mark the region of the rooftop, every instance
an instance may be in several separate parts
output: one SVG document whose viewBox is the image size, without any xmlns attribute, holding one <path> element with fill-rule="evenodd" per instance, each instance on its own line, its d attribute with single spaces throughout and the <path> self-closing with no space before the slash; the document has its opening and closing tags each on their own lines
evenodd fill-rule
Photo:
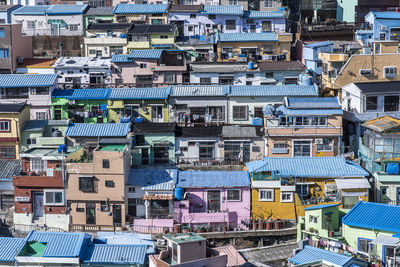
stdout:
<svg viewBox="0 0 400 267">
<path fill-rule="evenodd" d="M 130 131 L 130 123 L 74 123 L 69 125 L 66 131 L 65 136 L 76 137 L 100 137 L 98 136 L 105 137 L 126 137 Z"/>
<path fill-rule="evenodd" d="M 86 13 L 87 16 L 91 16 L 106 15 L 113 16 L 112 12 L 113 12 L 114 7 L 110 6 L 106 7 L 90 7 Z"/>
<path fill-rule="evenodd" d="M 49 59 L 43 58 L 38 59 L 34 58 L 26 58 L 28 59 L 23 59 L 23 63 L 18 65 L 18 68 L 32 68 L 39 69 L 52 68 L 52 66 L 56 61 L 56 59 L 52 59 L 48 58 Z"/>
<path fill-rule="evenodd" d="M 59 153 L 57 148 L 47 147 L 35 147 L 27 150 L 23 152 L 21 152 L 20 156 L 21 158 L 25 157 L 30 158 L 40 158 L 43 160 L 56 160 L 61 161 L 62 159 L 62 153 Z M 67 153 L 64 154 L 64 157 L 69 156 L 67 155 L 73 152 L 78 148 L 69 147 L 67 149 Z"/>
<path fill-rule="evenodd" d="M 257 64 L 261 72 L 262 71 L 267 71 L 286 70 L 284 71 L 291 70 L 305 70 L 306 68 L 304 64 L 299 61 L 266 61 L 264 62 L 258 62 Z"/>
<path fill-rule="evenodd" d="M 178 137 L 194 138 L 205 137 L 210 137 L 217 138 L 221 136 L 222 136 L 222 127 L 224 126 L 216 126 L 212 125 L 214 126 L 205 126 L 185 127 L 177 127 L 175 136 Z"/>
<path fill-rule="evenodd" d="M 256 11 L 253 10 L 249 11 L 245 11 L 244 13 L 244 17 L 247 18 L 280 18 L 284 19 L 284 12 L 282 11 Z"/>
<path fill-rule="evenodd" d="M 185 243 L 195 242 L 207 240 L 203 237 L 194 233 L 187 233 L 183 234 L 183 233 L 181 234 L 169 234 L 162 236 L 166 239 L 178 244 Z"/>
<path fill-rule="evenodd" d="M 150 49 L 148 50 L 132 50 L 129 55 L 129 58 L 136 59 L 159 59 L 161 56 L 164 50 L 162 49 Z"/>
<path fill-rule="evenodd" d="M 80 4 L 76 4 L 74 5 L 46 5 L 28 6 L 24 6 L 12 12 L 15 15 L 60 15 L 79 14 L 83 14 L 89 6 L 87 4 L 79 5 Z"/>
<path fill-rule="evenodd" d="M 172 87 L 171 97 L 172 96 L 222 96 L 226 96 L 229 92 L 229 86 L 225 85 L 177 85 Z"/>
<path fill-rule="evenodd" d="M 359 201 L 342 219 L 343 224 L 350 226 L 369 229 L 386 231 L 396 233 L 400 233 L 400 220 L 396 219 L 387 219 L 390 218 L 400 218 L 400 206 L 369 202 Z"/>
<path fill-rule="evenodd" d="M 388 82 L 370 82 L 354 83 L 359 89 L 361 91 L 364 93 L 391 93 L 389 92 L 397 93 L 400 86 L 400 81 L 390 81 Z"/>
<path fill-rule="evenodd" d="M 364 127 L 380 133 L 390 133 L 394 131 L 398 132 L 400 125 L 400 120 L 389 116 L 384 116 L 371 120 L 367 121 L 363 124 L 361 125 Z"/>
<path fill-rule="evenodd" d="M 176 180 L 176 187 L 189 188 L 221 188 L 244 187 L 250 187 L 250 179 L 248 171 L 180 171 Z"/>
<path fill-rule="evenodd" d="M 0 262 L 14 262 L 15 258 L 15 257 L 25 244 L 25 240 L 22 238 L 2 237 L 0 237 L 0 247 L 2 248 L 0 251 Z"/>
<path fill-rule="evenodd" d="M 338 266 L 344 266 L 352 260 L 352 258 L 338 253 L 328 251 L 328 250 L 321 249 L 309 246 L 305 246 L 304 249 L 299 252 L 289 259 L 289 261 L 295 264 L 305 264 L 323 260 L 334 264 Z"/>
<path fill-rule="evenodd" d="M 178 176 L 178 171 L 174 169 L 130 169 L 129 176 L 127 184 L 133 186 L 138 186 L 142 187 L 142 190 L 149 191 L 172 191 L 174 188 L 174 179 Z"/>
<path fill-rule="evenodd" d="M 176 124 L 174 123 L 136 123 L 134 126 L 134 133 L 137 134 L 172 134 L 175 132 Z"/>
<path fill-rule="evenodd" d="M 396 11 L 381 11 L 383 12 L 375 11 L 371 11 L 367 16 L 370 14 L 374 16 L 377 19 L 400 19 L 400 13 Z"/>
<path fill-rule="evenodd" d="M 304 47 L 311 48 L 312 48 L 312 49 L 326 46 L 333 45 L 333 42 L 331 41 L 323 41 L 321 42 L 316 42 L 304 45 Z"/>
<path fill-rule="evenodd" d="M 111 66 L 110 58 L 94 57 L 61 57 L 54 63 L 53 68 L 88 68 L 92 67 L 103 68 L 110 68 Z"/>
<path fill-rule="evenodd" d="M 171 90 L 170 87 L 159 87 L 157 88 L 122 88 L 112 89 L 112 90 L 110 94 L 110 99 L 167 99 Z"/>
<path fill-rule="evenodd" d="M 231 126 L 223 126 L 222 129 L 222 136 L 225 138 L 253 138 L 258 137 L 261 135 L 257 134 L 256 127 L 249 126 L 245 127 L 241 127 L 237 125 L 233 125 Z"/>
<path fill-rule="evenodd" d="M 243 15 L 244 11 L 243 10 L 243 6 L 241 5 L 205 5 L 203 10 L 205 14 L 225 15 Z"/>
<path fill-rule="evenodd" d="M 341 109 L 341 106 L 338 98 L 336 97 L 316 97 L 302 98 L 288 97 L 290 98 L 286 98 L 286 107 L 289 109 Z"/>
<path fill-rule="evenodd" d="M 62 98 L 72 100 L 78 100 L 97 99 L 108 99 L 111 93 L 112 89 L 64 89 L 66 90 L 60 89 L 55 89 L 52 94 L 52 98 Z"/>
<path fill-rule="evenodd" d="M 132 23 L 91 23 L 87 26 L 87 30 L 126 30 L 130 28 L 131 24 Z"/>
<path fill-rule="evenodd" d="M 151 14 L 162 13 L 166 13 L 167 9 L 167 5 L 165 4 L 118 4 L 114 7 L 113 12 L 115 14 L 144 14 L 148 13 Z"/>
<path fill-rule="evenodd" d="M 21 7 L 18 5 L 0 5 L 0 11 L 8 11 L 10 9 L 15 9 Z"/>
<path fill-rule="evenodd" d="M 97 150 L 102 151 L 116 151 L 120 152 L 124 151 L 124 150 L 126 146 L 127 145 L 103 145 Z"/>
<path fill-rule="evenodd" d="M 304 208 L 305 211 L 312 210 L 323 209 L 327 208 L 336 207 L 340 205 L 341 204 L 321 204 L 323 205 L 318 205 Z"/>
<path fill-rule="evenodd" d="M 22 170 L 22 164 L 20 160 L 12 160 L 0 159 L 0 180 L 3 179 L 12 179 L 12 177 L 19 174 Z M 0 247 L 2 247 L 1 244 Z"/>
<path fill-rule="evenodd" d="M 217 41 L 220 42 L 272 42 L 276 42 L 277 38 L 275 32 L 266 32 L 264 33 L 218 33 L 217 37 Z"/>
<path fill-rule="evenodd" d="M 67 120 L 29 120 L 25 125 L 23 129 L 23 131 L 43 131 L 45 126 L 68 126 L 69 121 Z"/>
<path fill-rule="evenodd" d="M 57 74 L 0 74 L 0 88 L 15 87 L 47 87 L 55 85 L 57 81 Z"/>
<path fill-rule="evenodd" d="M 347 160 L 343 157 L 339 156 L 337 157 L 266 157 L 262 160 L 258 161 L 254 161 L 246 163 L 249 172 L 272 171 L 276 171 L 280 177 L 313 177 L 317 178 L 328 177 L 364 177 L 369 174 L 357 164 Z"/>
<path fill-rule="evenodd" d="M 305 86 L 297 85 L 270 85 L 252 86 L 242 85 L 244 86 L 236 85 L 231 85 L 231 91 L 229 94 L 230 97 L 234 96 L 241 97 L 271 96 L 318 96 L 318 90 L 316 86 L 312 85 Z"/>
<path fill-rule="evenodd" d="M 189 13 L 198 12 L 202 10 L 203 9 L 203 5 L 176 5 L 172 4 L 169 9 L 169 13 Z"/>
<path fill-rule="evenodd" d="M 109 264 L 140 265 L 145 264 L 147 251 L 147 245 L 130 245 L 108 244 L 95 244 L 91 245 L 88 245 L 83 255 L 82 263 L 91 264 Z"/>
<path fill-rule="evenodd" d="M 8 103 L 0 103 L 0 113 L 18 113 L 22 111 L 26 106 L 29 106 L 24 102 L 20 103 L 12 103 L 14 104 Z"/>
</svg>

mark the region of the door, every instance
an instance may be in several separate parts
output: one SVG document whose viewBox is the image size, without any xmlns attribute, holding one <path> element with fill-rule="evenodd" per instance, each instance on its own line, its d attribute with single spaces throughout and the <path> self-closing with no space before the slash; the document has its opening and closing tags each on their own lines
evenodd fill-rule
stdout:
<svg viewBox="0 0 400 267">
<path fill-rule="evenodd" d="M 38 219 L 42 217 L 43 217 L 44 212 L 43 197 L 43 193 L 33 193 L 34 200 L 33 203 L 33 215 L 34 219 Z"/>
<path fill-rule="evenodd" d="M 137 216 L 136 199 L 137 198 L 128 198 L 128 214 L 133 217 L 136 217 Z"/>
<path fill-rule="evenodd" d="M 88 202 L 87 204 L 86 202 L 86 224 L 96 224 L 96 204 L 92 202 Z"/>
<path fill-rule="evenodd" d="M 252 24 L 251 26 L 250 24 L 250 31 L 251 33 L 255 33 L 256 31 L 256 25 Z"/>
<path fill-rule="evenodd" d="M 163 122 L 163 106 L 151 106 L 151 118 L 152 122 Z"/>
<path fill-rule="evenodd" d="M 263 118 L 264 114 L 263 113 L 263 108 L 261 107 L 255 107 L 254 110 L 254 117 L 259 118 Z"/>
<path fill-rule="evenodd" d="M 143 148 L 141 149 L 142 161 L 142 165 L 148 165 L 149 155 L 148 148 Z"/>
<path fill-rule="evenodd" d="M 114 226 L 116 224 L 121 224 L 122 222 L 121 205 L 113 205 L 113 222 Z"/>
</svg>

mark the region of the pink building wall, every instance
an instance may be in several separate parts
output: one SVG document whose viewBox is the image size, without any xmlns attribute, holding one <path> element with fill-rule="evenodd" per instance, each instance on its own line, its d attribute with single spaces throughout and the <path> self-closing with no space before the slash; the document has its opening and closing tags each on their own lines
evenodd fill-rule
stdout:
<svg viewBox="0 0 400 267">
<path fill-rule="evenodd" d="M 188 198 L 187 200 L 174 202 L 174 218 L 177 223 L 188 223 L 199 224 L 216 223 L 214 224 L 223 223 L 227 223 L 234 227 L 239 226 L 243 220 L 250 220 L 251 191 L 249 187 L 241 187 L 241 201 L 227 201 L 227 188 L 211 188 L 208 190 L 221 190 L 221 212 L 217 212 L 207 213 L 207 189 L 185 188 L 185 192 L 187 192 Z M 190 213 L 189 210 L 190 205 L 194 205 L 196 212 Z M 235 190 L 240 188 L 231 188 Z M 202 204 L 202 208 L 198 207 Z"/>
<path fill-rule="evenodd" d="M 173 219 L 134 219 L 133 223 L 134 231 L 134 232 L 147 233 L 164 233 L 164 227 L 168 227 L 170 231 L 172 231 L 173 225 Z"/>
</svg>

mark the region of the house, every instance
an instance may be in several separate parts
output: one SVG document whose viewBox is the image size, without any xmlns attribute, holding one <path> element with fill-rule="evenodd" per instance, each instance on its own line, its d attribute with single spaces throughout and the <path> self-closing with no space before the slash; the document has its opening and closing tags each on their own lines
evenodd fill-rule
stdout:
<svg viewBox="0 0 400 267">
<path fill-rule="evenodd" d="M 337 88 L 334 81 L 342 67 L 345 65 L 349 58 L 349 54 L 343 52 L 341 53 L 319 52 L 318 57 L 321 61 L 322 67 L 321 78 L 322 96 L 340 96 L 341 92 L 340 88 Z"/>
<path fill-rule="evenodd" d="M 12 176 L 17 175 L 21 172 L 21 160 L 10 160 L 2 159 L 0 162 L 0 215 L 8 214 L 14 206 L 14 188 L 12 182 Z"/>
<path fill-rule="evenodd" d="M 364 0 L 358 0 L 355 9 L 356 22 L 359 23 L 363 23 L 366 15 L 372 10 L 377 11 L 382 11 L 393 10 L 397 7 L 399 7 L 399 3 L 395 0 L 384 0 L 379 2 Z"/>
<path fill-rule="evenodd" d="M 87 29 L 88 24 L 103 23 L 112 23 L 114 20 L 114 16 L 112 12 L 113 10 L 113 6 L 111 5 L 94 6 L 90 4 L 89 3 L 90 7 L 89 8 L 84 15 L 84 28 Z M 104 1 L 105 2 L 111 2 L 108 0 L 99 0 L 98 2 Z"/>
<path fill-rule="evenodd" d="M 55 63 L 57 59 L 49 58 L 23 58 L 21 63 L 19 63 L 16 69 L 16 74 L 54 74 L 54 71 L 52 67 L 54 63 Z"/>
<path fill-rule="evenodd" d="M 48 5 L 28 6 L 24 6 L 12 12 L 12 24 L 22 24 L 22 34 L 29 36 L 82 36 L 84 33 L 84 24 L 83 15 L 88 8 L 88 4 L 78 5 L 80 4 L 70 5 L 67 4 L 63 5 Z"/>
<path fill-rule="evenodd" d="M 55 120 L 70 120 L 75 123 L 101 123 L 110 122 L 107 107 L 108 99 L 112 89 L 56 89 L 53 93 L 51 106 L 52 110 L 52 118 Z"/>
<path fill-rule="evenodd" d="M 301 85 L 311 85 L 310 83 L 306 84 L 301 81 L 299 78 L 304 72 L 306 68 L 302 62 L 298 61 L 264 61 L 262 62 L 258 62 L 257 65 L 260 71 L 260 85 L 264 85 L 281 84 L 286 85 L 295 84 L 299 84 L 300 81 Z M 252 85 L 258 85 L 253 82 Z"/>
<path fill-rule="evenodd" d="M 26 150 L 20 154 L 22 163 L 22 172 L 13 176 L 13 181 L 15 200 L 15 207 L 13 220 L 15 224 L 28 225 L 44 225 L 68 231 L 69 227 L 70 217 L 66 200 L 65 189 L 65 185 L 67 178 L 63 172 L 63 161 L 67 159 L 69 155 L 77 149 L 59 149 L 52 147 L 37 147 Z"/>
<path fill-rule="evenodd" d="M 222 0 L 220 4 L 223 5 L 239 5 L 243 6 L 244 10 L 250 10 L 271 11 L 275 11 L 279 10 L 282 6 L 283 5 L 283 1 L 279 0 L 275 1 L 276 0 L 271 0 L 261 1 L 263 0 L 258 1 L 242 0 L 238 1 L 230 0 Z"/>
<path fill-rule="evenodd" d="M 33 120 L 27 122 L 22 130 L 21 137 L 21 148 L 26 150 L 27 149 L 35 147 L 57 147 L 65 143 L 65 139 L 64 138 L 67 127 L 70 121 L 66 120 Z"/>
<path fill-rule="evenodd" d="M 85 52 L 86 56 L 91 57 L 110 57 L 114 55 L 122 54 L 127 53 L 127 42 L 126 33 L 131 24 L 127 23 L 99 23 L 91 22 L 86 28 L 86 37 L 84 38 Z"/>
<path fill-rule="evenodd" d="M 57 86 L 57 74 L 33 74 L 29 75 L 19 74 L 0 74 L 0 86 L 1 92 L 0 103 L 16 103 L 24 101 L 31 106 L 30 113 L 30 119 L 35 120 L 42 120 L 49 119 L 50 117 L 51 94 Z"/>
<path fill-rule="evenodd" d="M 27 36 L 23 36 L 21 32 L 21 25 L 15 24 L 11 24 L 11 22 L 0 26 L 0 73 L 15 73 L 18 65 L 23 58 L 31 58 L 33 54 L 32 45 L 32 38 Z"/>
<path fill-rule="evenodd" d="M 303 208 L 323 202 L 326 204 L 336 204 L 340 203 L 344 209 L 350 209 L 356 204 L 359 198 L 366 200 L 368 199 L 368 189 L 371 187 L 366 179 L 368 173 L 355 163 L 346 160 L 342 157 L 265 157 L 264 160 L 248 162 L 246 166 L 251 176 L 252 195 L 251 218 L 272 219 L 294 219 L 304 214 Z"/>
<path fill-rule="evenodd" d="M 362 166 L 374 176 L 374 200 L 381 203 L 398 205 L 400 202 L 400 189 L 398 186 L 398 178 L 400 173 L 397 169 L 399 163 L 398 156 L 399 150 L 397 145 L 400 141 L 398 137 L 400 124 L 400 120 L 389 116 L 385 116 L 370 120 L 362 124 L 363 130 L 363 136 L 359 138 L 359 148 L 358 153 Z"/>
<path fill-rule="evenodd" d="M 166 227 L 170 231 L 172 230 L 174 222 L 173 217 L 174 207 L 173 200 L 174 180 L 178 173 L 177 169 L 149 168 L 147 169 L 131 169 L 129 173 L 129 177 L 126 183 L 128 202 L 128 216 L 133 224 L 134 231 L 139 232 L 162 233 Z"/>
<path fill-rule="evenodd" d="M 21 7 L 21 5 L 20 4 L 16 4 L 14 5 L 2 5 L 0 9 L 0 24 L 11 24 L 11 12 Z"/>
<path fill-rule="evenodd" d="M 398 12 L 394 11 L 378 12 L 380 11 L 370 11 L 365 17 L 365 22 L 368 26 L 367 29 L 372 30 L 372 38 L 368 40 L 366 44 L 370 43 L 375 40 L 379 41 L 398 41 L 400 38 L 400 31 L 399 27 L 400 23 L 400 16 Z"/>
<path fill-rule="evenodd" d="M 311 70 L 314 80 L 314 81 L 318 81 L 320 76 L 322 73 L 322 63 L 320 58 L 319 57 L 319 53 L 332 53 L 333 51 L 333 42 L 329 41 L 321 41 L 323 42 L 318 42 L 304 45 L 303 50 L 303 62 L 307 69 Z"/>
<path fill-rule="evenodd" d="M 371 261 L 376 262 L 377 256 L 383 264 L 390 266 L 397 264 L 398 260 L 395 260 L 395 252 L 399 242 L 399 238 L 398 234 L 400 230 L 396 222 L 398 220 L 386 220 L 387 217 L 398 218 L 400 209 L 400 207 L 396 205 L 390 205 L 363 201 L 359 201 L 342 219 L 342 231 L 344 239 L 351 248 L 366 259 L 374 259 Z"/>
<path fill-rule="evenodd" d="M 135 142 L 132 151 L 132 166 L 161 165 L 170 165 L 175 164 L 175 123 L 135 123 L 133 132 L 135 136 Z"/>
<path fill-rule="evenodd" d="M 21 103 L 7 103 L 9 104 L 0 103 L 0 159 L 19 159 L 20 147 L 21 142 L 20 138 L 22 130 L 25 125 L 29 120 L 30 106 L 23 102 Z"/>
<path fill-rule="evenodd" d="M 259 126 L 263 124 L 258 121 L 263 117 L 263 107 L 266 105 L 279 105 L 284 103 L 285 96 L 302 97 L 318 97 L 318 92 L 317 87 L 313 85 L 302 86 L 298 85 L 288 85 L 282 86 L 278 85 L 246 86 L 233 85 L 228 96 L 228 101 L 229 107 L 227 108 L 231 111 L 228 115 L 228 122 L 232 124 L 245 124 L 250 125 L 254 123 Z"/>
<path fill-rule="evenodd" d="M 185 233 L 181 234 L 170 234 L 162 236 L 166 240 L 167 246 L 167 250 L 161 251 L 159 255 L 149 255 L 149 267 L 161 267 L 165 266 L 168 267 L 176 265 L 185 265 L 189 264 L 193 266 L 216 267 L 238 266 L 242 266 L 247 263 L 244 259 L 233 246 L 226 246 L 214 248 L 208 248 L 207 246 L 206 238 L 194 233 Z"/>
<path fill-rule="evenodd" d="M 312 266 L 333 266 L 337 267 L 358 266 L 367 267 L 369 262 L 364 261 L 338 253 L 329 251 L 321 249 L 306 245 L 302 250 L 297 252 L 294 256 L 288 259 L 291 266 L 303 265 Z"/>
<path fill-rule="evenodd" d="M 130 123 L 72 123 L 69 124 L 65 134 L 67 141 L 68 145 L 76 147 L 88 145 L 91 146 L 96 147 L 100 144 L 113 144 L 116 138 L 120 144 L 126 144 L 130 143 Z"/>
<path fill-rule="evenodd" d="M 228 114 L 227 109 L 227 96 L 229 92 L 229 86 L 225 85 L 177 85 L 172 87 L 171 93 L 168 101 L 170 108 L 170 121 L 180 123 L 195 124 L 199 123 L 203 124 L 220 123 L 227 122 L 227 118 Z M 205 100 L 208 105 L 205 105 Z"/>
<path fill-rule="evenodd" d="M 233 61 L 264 60 L 281 61 L 290 60 L 291 34 L 280 34 L 278 35 L 274 32 L 264 32 L 262 33 L 218 33 L 216 39 L 217 52 L 218 56 L 218 61 Z"/>
<path fill-rule="evenodd" d="M 329 156 L 336 156 L 340 154 L 342 150 L 342 137 L 343 133 L 342 126 L 342 119 L 343 113 L 341 106 L 337 97 L 326 97 L 322 98 L 314 97 L 309 98 L 285 97 L 284 104 L 273 111 L 273 106 L 267 106 L 265 109 L 265 129 L 266 145 L 268 149 L 266 154 L 271 157 L 289 156 L 296 157 Z"/>
<path fill-rule="evenodd" d="M 241 228 L 245 227 L 242 222 L 250 220 L 250 198 L 251 192 L 249 174 L 247 171 L 180 171 L 175 181 L 174 219 L 178 224 L 190 224 L 190 227 L 204 228 L 211 227 L 222 227 L 228 231 L 237 228 Z"/>
<path fill-rule="evenodd" d="M 133 24 L 130 28 L 127 33 L 127 38 L 128 42 L 127 47 L 128 53 L 132 50 L 141 49 L 174 49 L 175 38 L 178 32 L 176 25 L 172 24 L 164 25 L 153 24 L 149 25 Z"/>
<path fill-rule="evenodd" d="M 163 24 L 167 24 L 167 4 L 117 4 L 114 8 L 113 12 L 114 16 L 114 22 L 132 22 L 137 24 L 158 25 Z"/>
<path fill-rule="evenodd" d="M 59 74 L 58 82 L 61 88 L 69 89 L 78 88 L 103 88 L 107 86 L 107 84 L 111 83 L 111 65 L 110 58 L 103 58 L 101 54 L 97 54 L 96 57 L 61 57 L 53 64 L 54 73 Z"/>
<path fill-rule="evenodd" d="M 131 50 L 130 55 L 115 55 L 111 60 L 113 68 L 113 82 L 119 86 L 123 86 L 123 84 L 134 85 L 137 87 L 148 87 L 172 84 L 182 84 L 186 78 L 187 65 L 186 58 L 186 52 L 181 50 L 175 50 L 153 49 L 149 50 Z"/>
<path fill-rule="evenodd" d="M 131 154 L 129 146 L 117 144 L 119 145 L 100 145 L 95 148 L 90 150 L 87 146 L 79 149 L 71 156 L 71 160 L 66 164 L 66 168 L 68 175 L 68 186 L 66 192 L 66 197 L 70 211 L 71 220 L 70 223 L 70 231 L 74 230 L 85 231 L 86 227 L 90 227 L 96 225 L 101 225 L 110 227 L 121 227 L 125 222 L 126 215 L 125 184 L 128 179 L 128 175 L 131 164 Z"/>
<path fill-rule="evenodd" d="M 109 97 L 108 106 L 109 117 L 110 121 L 118 122 L 127 120 L 132 121 L 136 118 L 143 118 L 146 122 L 161 123 L 169 122 L 168 105 L 167 100 L 171 89 L 168 87 L 160 87 L 158 88 L 120 88 L 112 89 Z"/>
<path fill-rule="evenodd" d="M 262 11 L 250 10 L 244 12 L 243 17 L 243 32 L 248 32 L 252 33 L 257 32 L 257 33 L 264 32 L 274 32 L 278 34 L 286 33 L 286 20 L 285 15 L 283 11 Z"/>
</svg>

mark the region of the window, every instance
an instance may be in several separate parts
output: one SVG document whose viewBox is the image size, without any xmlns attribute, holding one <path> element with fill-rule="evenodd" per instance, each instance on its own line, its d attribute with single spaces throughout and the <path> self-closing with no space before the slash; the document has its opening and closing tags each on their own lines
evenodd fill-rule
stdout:
<svg viewBox="0 0 400 267">
<path fill-rule="evenodd" d="M 274 143 L 274 148 L 279 149 L 281 149 L 286 148 L 286 143 Z"/>
<path fill-rule="evenodd" d="M 313 223 L 317 224 L 318 222 L 318 217 L 316 216 L 310 215 L 309 218 L 309 223 Z"/>
<path fill-rule="evenodd" d="M 214 158 L 215 142 L 200 142 L 199 145 L 199 159 L 202 160 L 213 160 Z"/>
<path fill-rule="evenodd" d="M 246 76 L 247 79 L 252 78 L 254 78 L 254 73 L 247 73 Z"/>
<path fill-rule="evenodd" d="M 260 153 L 261 149 L 260 146 L 253 146 L 252 148 L 252 152 L 255 153 Z"/>
<path fill-rule="evenodd" d="M 102 162 L 103 168 L 110 168 L 110 163 L 108 159 L 103 159 Z"/>
<path fill-rule="evenodd" d="M 317 144 L 316 147 L 317 152 L 329 152 L 333 151 L 333 145 L 327 144 Z"/>
<path fill-rule="evenodd" d="M 221 210 L 221 191 L 219 190 L 208 190 L 207 193 L 207 212 L 220 212 Z"/>
<path fill-rule="evenodd" d="M 364 76 L 368 76 L 372 75 L 372 70 L 370 69 L 360 69 L 359 72 L 359 74 Z"/>
<path fill-rule="evenodd" d="M 248 117 L 246 116 L 248 115 L 247 106 L 233 106 L 233 120 L 247 120 Z"/>
<path fill-rule="evenodd" d="M 211 19 L 209 20 L 216 19 L 216 15 L 211 14 L 209 16 L 208 14 L 208 18 Z"/>
<path fill-rule="evenodd" d="M 35 88 L 30 88 L 30 94 L 33 95 L 48 95 L 49 93 L 49 88 L 47 87 L 33 87 Z"/>
<path fill-rule="evenodd" d="M 9 49 L 7 48 L 0 48 L 0 58 L 9 58 Z"/>
<path fill-rule="evenodd" d="M 229 0 L 228 3 L 229 1 L 229 5 L 238 5 L 238 0 Z"/>
<path fill-rule="evenodd" d="M 195 29 L 194 28 L 192 25 L 188 25 L 188 31 L 191 32 Z"/>
<path fill-rule="evenodd" d="M 135 193 L 135 187 L 130 186 L 129 188 L 128 186 L 128 192 L 131 193 Z"/>
<path fill-rule="evenodd" d="M 284 77 L 284 84 L 287 85 L 293 84 L 297 84 L 298 78 L 296 77 Z"/>
<path fill-rule="evenodd" d="M 110 180 L 106 180 L 105 182 L 105 186 L 108 187 L 115 187 L 115 185 L 114 181 Z"/>
<path fill-rule="evenodd" d="M 110 46 L 110 54 L 112 55 L 116 55 L 123 54 L 123 47 L 121 46 Z"/>
<path fill-rule="evenodd" d="M 386 34 L 384 33 L 380 33 L 380 39 L 381 41 L 386 39 Z"/>
<path fill-rule="evenodd" d="M 246 85 L 252 85 L 252 81 L 246 81 Z"/>
<path fill-rule="evenodd" d="M 392 78 L 396 76 L 396 67 L 386 66 L 384 68 L 384 77 L 387 78 Z"/>
<path fill-rule="evenodd" d="M 370 244 L 372 240 L 362 238 L 358 238 L 358 252 L 359 252 L 363 253 L 368 254 L 370 250 L 370 248 L 373 248 L 373 246 L 374 245 Z"/>
<path fill-rule="evenodd" d="M 147 68 L 147 64 L 145 63 L 141 63 L 140 66 L 141 69 Z"/>
<path fill-rule="evenodd" d="M 48 113 L 46 112 L 37 112 L 35 113 L 36 119 L 37 120 L 47 120 L 48 118 Z"/>
<path fill-rule="evenodd" d="M 4 28 L 0 28 L 0 38 L 4 38 L 5 35 Z"/>
<path fill-rule="evenodd" d="M 106 212 L 110 211 L 109 205 L 106 203 L 108 202 L 102 201 L 100 203 L 101 210 L 102 212 Z"/>
<path fill-rule="evenodd" d="M 227 200 L 230 201 L 240 201 L 241 199 L 241 190 L 239 189 L 228 189 L 227 192 Z"/>
<path fill-rule="evenodd" d="M 273 72 L 266 72 L 265 74 L 265 78 L 273 78 Z"/>
<path fill-rule="evenodd" d="M 0 131 L 10 131 L 10 121 L 0 121 Z"/>
<path fill-rule="evenodd" d="M 211 77 L 201 77 L 200 80 L 200 84 L 207 84 L 205 85 L 210 84 L 211 84 Z"/>
<path fill-rule="evenodd" d="M 260 189 L 259 192 L 259 200 L 262 201 L 272 201 L 270 202 L 274 201 L 274 189 Z"/>
<path fill-rule="evenodd" d="M 272 54 L 274 51 L 274 45 L 272 44 L 264 44 L 263 47 L 263 54 Z"/>
<path fill-rule="evenodd" d="M 305 141 L 293 141 L 293 150 L 294 148 L 293 155 L 295 157 L 299 157 L 301 156 L 306 157 L 310 157 L 311 155 L 311 149 L 312 143 L 311 145 L 311 140 L 307 140 Z"/>
<path fill-rule="evenodd" d="M 367 111 L 371 110 L 375 111 L 377 110 L 377 106 L 378 98 L 377 96 L 367 96 L 366 99 L 366 109 Z"/>
<path fill-rule="evenodd" d="M 168 39 L 168 35 L 162 35 L 161 34 L 160 39 Z"/>
<path fill-rule="evenodd" d="M 309 195 L 309 189 L 308 184 L 296 184 L 296 191 L 300 196 L 305 197 Z"/>
<path fill-rule="evenodd" d="M 165 72 L 164 75 L 164 82 L 167 83 L 175 83 L 175 73 L 173 72 Z"/>
<path fill-rule="evenodd" d="M 282 203 L 289 202 L 293 202 L 293 192 L 281 192 L 281 201 Z"/>
<path fill-rule="evenodd" d="M 96 54 L 96 50 L 94 49 L 90 49 L 89 52 L 90 55 L 95 55 Z"/>
<path fill-rule="evenodd" d="M 264 8 L 272 8 L 273 6 L 273 4 L 274 0 L 264 0 Z"/>
<path fill-rule="evenodd" d="M 44 191 L 45 197 L 45 202 L 44 200 L 45 205 L 52 206 L 64 205 L 64 194 L 62 190 L 46 190 Z"/>
<path fill-rule="evenodd" d="M 95 192 L 95 182 L 94 177 L 79 177 L 79 190 L 83 192 Z"/>
<path fill-rule="evenodd" d="M 392 96 L 384 96 L 384 112 L 394 111 L 398 111 L 399 109 L 399 96 L 394 95 Z"/>
<path fill-rule="evenodd" d="M 34 138 L 28 138 L 27 141 L 28 146 L 29 145 L 34 144 L 36 144 L 36 139 Z"/>
<path fill-rule="evenodd" d="M 43 171 L 47 169 L 47 161 L 43 160 L 40 158 L 31 158 L 30 161 L 30 170 L 33 171 Z"/>
<path fill-rule="evenodd" d="M 0 147 L 0 159 L 15 159 L 16 157 L 15 147 Z"/>
<path fill-rule="evenodd" d="M 229 30 L 235 30 L 236 28 L 236 21 L 234 20 L 226 20 L 226 29 Z"/>
<path fill-rule="evenodd" d="M 36 26 L 35 21 L 27 21 L 27 28 L 30 29 L 35 29 L 35 24 Z"/>
<path fill-rule="evenodd" d="M 196 17 L 196 14 L 190 14 L 190 18 L 193 19 L 197 18 Z"/>
<path fill-rule="evenodd" d="M 74 24 L 76 25 L 69 25 L 69 30 L 72 31 L 78 31 L 78 25 Z"/>
</svg>

